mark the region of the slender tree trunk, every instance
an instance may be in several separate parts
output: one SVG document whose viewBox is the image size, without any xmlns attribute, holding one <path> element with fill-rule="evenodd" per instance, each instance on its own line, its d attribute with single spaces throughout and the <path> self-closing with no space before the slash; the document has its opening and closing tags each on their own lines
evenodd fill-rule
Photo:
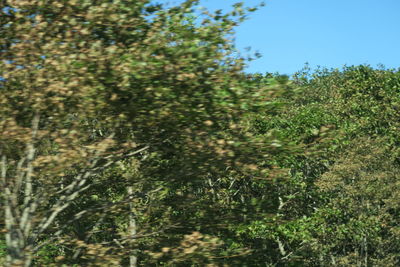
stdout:
<svg viewBox="0 0 400 267">
<path fill-rule="evenodd" d="M 365 235 L 363 239 L 364 243 L 363 241 L 364 249 L 364 266 L 368 267 L 366 266 L 368 266 L 368 247 L 367 238 Z"/>
<path fill-rule="evenodd" d="M 136 236 L 137 230 L 136 220 L 134 210 L 134 205 L 131 200 L 130 205 L 129 224 L 129 234 L 132 239 Z M 130 267 L 137 267 L 137 258 L 136 251 L 132 249 L 129 261 Z M 134 187 L 130 186 L 128 188 L 128 193 L 131 199 L 132 199 L 133 192 L 133 188 Z"/>
<path fill-rule="evenodd" d="M 19 266 L 28 267 L 31 265 L 32 260 L 32 256 L 28 253 L 29 249 L 27 249 L 26 239 L 23 235 L 21 229 L 15 224 L 14 219 L 11 213 L 11 206 L 9 205 L 5 207 L 6 227 L 6 231 L 5 238 L 7 250 L 6 262 L 6 266 L 13 267 Z"/>
</svg>

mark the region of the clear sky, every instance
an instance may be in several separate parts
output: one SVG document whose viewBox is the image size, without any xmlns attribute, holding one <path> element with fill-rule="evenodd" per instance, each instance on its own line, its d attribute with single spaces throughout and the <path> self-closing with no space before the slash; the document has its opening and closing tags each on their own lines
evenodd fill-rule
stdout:
<svg viewBox="0 0 400 267">
<path fill-rule="evenodd" d="M 323 67 L 334 68 L 348 65 L 369 64 L 374 67 L 381 63 L 388 68 L 400 68 L 400 0 L 265 0 L 266 6 L 252 14 L 249 20 L 238 27 L 236 38 L 237 48 L 246 54 L 245 47 L 251 47 L 253 52 L 258 51 L 264 56 L 260 59 L 250 62 L 247 72 L 279 72 L 283 74 L 291 74 L 301 69 L 307 61 L 313 69 L 319 65 Z M 217 9 L 230 10 L 231 5 L 239 0 L 202 0 L 201 5 L 213 10 Z M 260 2 L 256 0 L 245 0 L 245 5 L 250 6 Z"/>
</svg>

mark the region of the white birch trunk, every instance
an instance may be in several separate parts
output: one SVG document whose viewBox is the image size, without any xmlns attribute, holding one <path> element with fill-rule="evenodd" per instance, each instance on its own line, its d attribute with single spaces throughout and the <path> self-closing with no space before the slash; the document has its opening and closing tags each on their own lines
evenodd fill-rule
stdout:
<svg viewBox="0 0 400 267">
<path fill-rule="evenodd" d="M 131 239 L 135 238 L 135 237 L 137 233 L 137 228 L 135 215 L 134 210 L 134 205 L 132 202 L 133 188 L 134 187 L 130 186 L 128 188 L 128 193 L 130 197 L 131 200 L 129 205 L 130 205 L 129 224 L 129 235 Z M 132 250 L 129 259 L 129 266 L 132 267 L 137 267 L 137 258 L 136 251 L 134 250 Z"/>
</svg>

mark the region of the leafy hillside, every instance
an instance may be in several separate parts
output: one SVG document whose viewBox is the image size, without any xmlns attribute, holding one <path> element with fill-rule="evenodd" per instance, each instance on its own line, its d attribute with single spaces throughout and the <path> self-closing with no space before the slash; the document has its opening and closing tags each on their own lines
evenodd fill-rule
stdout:
<svg viewBox="0 0 400 267">
<path fill-rule="evenodd" d="M 281 212 L 274 218 L 255 221 L 244 227 L 243 233 L 259 240 L 276 241 L 277 245 L 274 262 L 279 266 L 397 266 L 399 261 L 398 212 L 400 198 L 399 191 L 399 128 L 400 72 L 393 70 L 377 70 L 367 66 L 346 67 L 342 70 L 319 70 L 311 74 L 298 72 L 293 78 L 297 88 L 295 93 L 284 99 L 286 106 L 278 113 L 271 117 L 261 115 L 253 121 L 254 131 L 262 135 L 273 133 L 283 140 L 297 144 L 302 149 L 302 153 L 278 159 L 280 167 L 288 169 L 289 173 L 283 180 L 284 186 L 280 186 Z M 272 253 L 261 250 L 259 258 Z"/>
</svg>

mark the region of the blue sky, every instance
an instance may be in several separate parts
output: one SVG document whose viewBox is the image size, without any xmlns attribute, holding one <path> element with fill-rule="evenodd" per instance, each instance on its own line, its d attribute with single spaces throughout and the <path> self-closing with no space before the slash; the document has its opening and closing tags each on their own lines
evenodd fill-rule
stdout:
<svg viewBox="0 0 400 267">
<path fill-rule="evenodd" d="M 279 72 L 283 74 L 291 74 L 299 70 L 308 62 L 312 68 L 319 66 L 331 68 L 341 67 L 347 65 L 369 64 L 374 67 L 381 63 L 388 68 L 400 68 L 400 0 L 266 0 L 266 6 L 252 14 L 250 19 L 237 28 L 236 43 L 238 48 L 246 55 L 245 47 L 252 47 L 252 51 L 258 51 L 264 56 L 260 59 L 250 62 L 247 72 Z M 213 10 L 217 9 L 230 10 L 231 5 L 239 1 L 231 0 L 202 0 L 201 5 Z M 244 4 L 252 6 L 260 1 L 254 0 L 246 0 Z"/>
</svg>

